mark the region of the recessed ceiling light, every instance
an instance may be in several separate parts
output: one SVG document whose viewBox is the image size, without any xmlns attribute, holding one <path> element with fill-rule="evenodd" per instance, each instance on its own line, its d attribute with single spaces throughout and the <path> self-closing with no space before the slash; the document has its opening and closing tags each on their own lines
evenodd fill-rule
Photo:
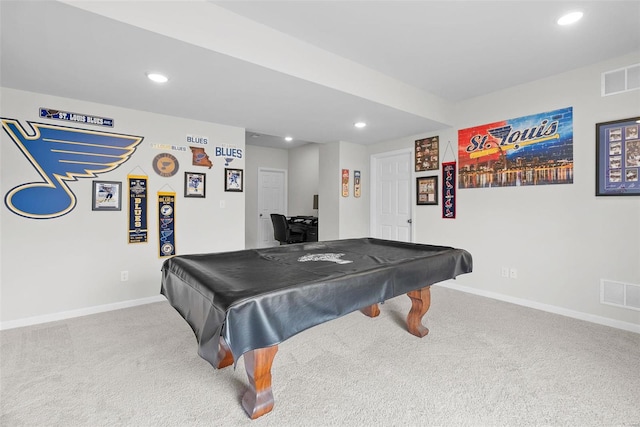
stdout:
<svg viewBox="0 0 640 427">
<path fill-rule="evenodd" d="M 366 127 L 367 124 L 364 122 L 357 122 L 353 125 L 357 128 L 362 128 Z"/>
<path fill-rule="evenodd" d="M 251 135 L 252 138 L 256 138 L 260 137 L 260 135 L 256 133 L 255 133 Z"/>
<path fill-rule="evenodd" d="M 294 139 L 293 138 L 289 136 L 287 136 L 286 138 L 285 136 L 285 141 L 290 142 Z"/>
<path fill-rule="evenodd" d="M 575 12 L 568 13 L 564 15 L 557 20 L 557 24 L 563 26 L 572 24 L 578 21 L 583 17 L 583 13 L 579 11 L 573 11 Z"/>
<path fill-rule="evenodd" d="M 151 80 L 157 83 L 165 83 L 168 81 L 168 77 L 158 73 L 147 73 L 147 77 Z"/>
</svg>

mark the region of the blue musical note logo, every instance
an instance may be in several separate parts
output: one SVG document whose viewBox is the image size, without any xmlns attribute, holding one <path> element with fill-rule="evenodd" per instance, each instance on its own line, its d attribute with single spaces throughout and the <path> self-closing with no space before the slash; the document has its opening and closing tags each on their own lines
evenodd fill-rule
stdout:
<svg viewBox="0 0 640 427">
<path fill-rule="evenodd" d="M 17 120 L 1 118 L 2 127 L 41 176 L 44 181 L 26 183 L 16 186 L 5 195 L 5 203 L 9 210 L 20 216 L 35 219 L 49 219 L 62 216 L 73 210 L 76 205 L 76 197 L 67 182 L 83 178 L 94 177 L 101 173 L 112 171 L 128 160 L 144 137 L 127 135 L 46 124 L 27 121 L 32 131 L 28 133 Z"/>
</svg>

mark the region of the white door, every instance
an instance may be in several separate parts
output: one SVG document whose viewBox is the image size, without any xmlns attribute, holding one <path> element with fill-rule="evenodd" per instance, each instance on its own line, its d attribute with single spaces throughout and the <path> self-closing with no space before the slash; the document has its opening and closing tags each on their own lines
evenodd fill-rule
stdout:
<svg viewBox="0 0 640 427">
<path fill-rule="evenodd" d="M 411 150 L 390 152 L 372 156 L 372 182 L 374 186 L 372 193 L 371 226 L 371 233 L 373 237 L 385 239 L 409 242 L 412 240 L 411 223 L 412 204 L 411 189 Z"/>
<path fill-rule="evenodd" d="M 275 213 L 286 214 L 287 198 L 287 192 L 286 183 L 287 174 L 285 170 L 267 169 L 260 168 L 258 171 L 258 238 L 257 247 L 260 248 L 278 245 L 278 241 L 274 240 L 273 229 L 270 214 Z"/>
</svg>

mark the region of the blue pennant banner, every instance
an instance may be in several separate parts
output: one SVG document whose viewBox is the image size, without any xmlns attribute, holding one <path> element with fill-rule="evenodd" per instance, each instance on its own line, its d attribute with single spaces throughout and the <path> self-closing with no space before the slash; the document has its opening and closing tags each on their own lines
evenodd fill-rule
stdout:
<svg viewBox="0 0 640 427">
<path fill-rule="evenodd" d="M 158 196 L 159 234 L 159 257 L 168 257 L 176 254 L 175 243 L 175 208 L 176 192 L 158 192 Z"/>
</svg>

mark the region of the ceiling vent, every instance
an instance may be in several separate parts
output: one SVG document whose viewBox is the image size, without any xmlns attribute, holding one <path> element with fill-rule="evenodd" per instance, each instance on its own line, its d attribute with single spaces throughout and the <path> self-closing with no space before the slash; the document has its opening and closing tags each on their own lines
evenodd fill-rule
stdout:
<svg viewBox="0 0 640 427">
<path fill-rule="evenodd" d="M 601 279 L 601 303 L 640 311 L 640 285 L 619 282 Z"/>
<path fill-rule="evenodd" d="M 602 96 L 605 96 L 622 93 L 634 90 L 640 89 L 640 64 L 635 64 L 622 68 L 602 73 L 601 86 Z"/>
</svg>

